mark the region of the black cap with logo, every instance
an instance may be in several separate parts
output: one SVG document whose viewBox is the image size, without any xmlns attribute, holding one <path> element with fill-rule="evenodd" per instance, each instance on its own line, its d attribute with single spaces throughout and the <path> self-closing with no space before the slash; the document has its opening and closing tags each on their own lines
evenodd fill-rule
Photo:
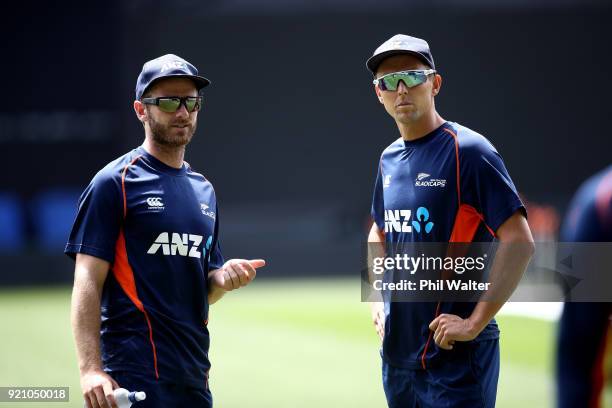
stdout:
<svg viewBox="0 0 612 408">
<path fill-rule="evenodd" d="M 434 61 L 428 44 L 425 40 L 418 38 L 402 34 L 397 34 L 392 37 L 379 46 L 374 52 L 372 56 L 367 60 L 366 65 L 369 70 L 375 75 L 379 65 L 384 59 L 394 55 L 405 54 L 409 54 L 414 55 L 420 59 L 430 67 L 430 68 L 435 69 Z"/>
<path fill-rule="evenodd" d="M 173 77 L 186 78 L 191 79 L 195 84 L 198 91 L 211 83 L 208 79 L 198 75 L 198 71 L 196 67 L 184 59 L 173 54 L 167 54 L 149 61 L 144 64 L 141 72 L 137 80 L 135 91 L 136 100 L 140 100 L 145 91 L 156 81 L 163 78 Z"/>
</svg>

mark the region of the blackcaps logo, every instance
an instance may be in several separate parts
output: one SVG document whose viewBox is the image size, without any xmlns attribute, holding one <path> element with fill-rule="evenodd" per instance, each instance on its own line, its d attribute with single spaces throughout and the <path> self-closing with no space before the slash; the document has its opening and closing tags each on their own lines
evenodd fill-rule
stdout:
<svg viewBox="0 0 612 408">
<path fill-rule="evenodd" d="M 446 179 L 437 179 L 433 178 L 429 179 L 430 174 L 426 173 L 418 173 L 417 177 L 415 181 L 415 187 L 437 187 L 444 188 L 446 185 Z"/>
<path fill-rule="evenodd" d="M 202 214 L 207 216 L 213 219 L 214 220 L 216 219 L 216 215 L 215 212 L 209 210 L 209 206 L 206 204 L 202 203 L 201 202 L 200 207 Z"/>
</svg>

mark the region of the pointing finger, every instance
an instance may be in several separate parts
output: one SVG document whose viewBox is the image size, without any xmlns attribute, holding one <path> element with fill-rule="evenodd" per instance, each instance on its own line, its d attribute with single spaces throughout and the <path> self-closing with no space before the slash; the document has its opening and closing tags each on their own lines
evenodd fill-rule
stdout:
<svg viewBox="0 0 612 408">
<path fill-rule="evenodd" d="M 262 259 L 254 259 L 252 260 L 248 260 L 248 263 L 254 268 L 258 268 L 262 267 L 266 265 L 266 261 Z"/>
</svg>

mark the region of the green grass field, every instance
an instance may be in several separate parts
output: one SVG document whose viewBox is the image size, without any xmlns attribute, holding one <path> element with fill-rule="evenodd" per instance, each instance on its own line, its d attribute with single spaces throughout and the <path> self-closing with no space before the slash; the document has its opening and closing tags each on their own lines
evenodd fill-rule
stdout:
<svg viewBox="0 0 612 408">
<path fill-rule="evenodd" d="M 380 377 L 380 358 L 378 354 L 378 341 L 370 322 L 368 306 L 360 301 L 359 281 L 353 279 L 329 280 L 256 281 L 251 286 L 229 294 L 211 309 L 209 325 L 212 337 L 210 356 L 212 363 L 211 384 L 216 406 L 224 408 L 345 407 L 385 407 Z M 19 403 L 17 407 L 82 407 L 77 369 L 69 322 L 70 288 L 0 290 L 0 386 L 70 386 L 71 403 Z M 498 407 L 553 407 L 552 363 L 554 324 L 539 320 L 517 317 L 502 316 L 498 319 L 502 332 L 502 366 L 498 394 Z M 16 405 L 0 402 L 0 407 Z"/>
</svg>

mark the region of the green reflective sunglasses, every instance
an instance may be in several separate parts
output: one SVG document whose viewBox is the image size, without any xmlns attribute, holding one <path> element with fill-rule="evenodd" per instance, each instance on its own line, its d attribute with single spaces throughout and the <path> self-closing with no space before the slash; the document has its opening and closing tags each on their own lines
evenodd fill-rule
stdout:
<svg viewBox="0 0 612 408">
<path fill-rule="evenodd" d="M 400 81 L 403 81 L 407 88 L 411 88 L 426 82 L 429 75 L 436 73 L 436 70 L 430 69 L 425 70 L 410 70 L 390 73 L 373 80 L 373 83 L 378 86 L 381 91 L 396 91 L 399 85 Z"/>
<path fill-rule="evenodd" d="M 189 113 L 200 110 L 202 103 L 202 96 L 193 97 L 195 96 L 182 97 L 174 96 L 170 96 L 168 97 L 146 98 L 142 98 L 142 103 L 152 105 L 157 105 L 162 112 L 172 113 L 176 112 L 183 104 Z"/>
</svg>

